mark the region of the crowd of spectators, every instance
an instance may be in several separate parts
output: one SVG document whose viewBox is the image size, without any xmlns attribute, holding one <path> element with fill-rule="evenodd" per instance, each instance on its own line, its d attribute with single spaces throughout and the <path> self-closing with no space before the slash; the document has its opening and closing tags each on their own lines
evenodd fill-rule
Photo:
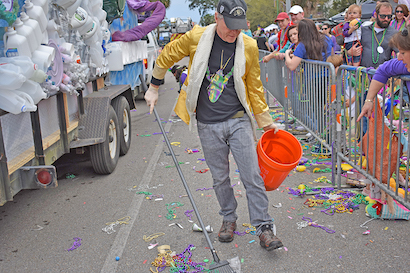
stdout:
<svg viewBox="0 0 410 273">
<path fill-rule="evenodd" d="M 394 10 L 388 0 L 379 0 L 377 4 L 371 20 L 366 22 L 361 21 L 361 6 L 354 4 L 349 6 L 345 14 L 345 21 L 335 26 L 327 21 L 323 23 L 314 22 L 309 19 L 304 18 L 304 11 L 302 7 L 298 5 L 292 6 L 288 13 L 283 12 L 279 13 L 275 20 L 278 27 L 266 32 L 260 27 L 251 34 L 258 42 L 259 49 L 273 52 L 262 60 L 268 63 L 272 58 L 281 59 L 285 59 L 286 54 L 280 54 L 286 52 L 292 45 L 291 54 L 296 49 L 301 35 L 305 35 L 311 40 L 320 37 L 321 43 L 327 43 L 318 45 L 324 51 L 329 45 L 332 49 L 331 54 L 340 54 L 344 60 L 344 64 L 376 68 L 381 64 L 390 59 L 397 57 L 397 48 L 389 47 L 389 41 L 396 32 L 401 31 L 409 24 L 409 10 L 406 4 L 399 3 Z M 298 25 L 302 20 L 309 21 L 310 25 L 314 24 L 316 29 L 302 34 L 298 29 Z M 289 38 L 289 32 L 292 26 L 296 26 L 293 32 L 299 33 L 297 41 L 292 43 Z M 318 54 L 315 59 L 321 60 Z"/>
<path fill-rule="evenodd" d="M 408 33 L 410 29 L 409 22 L 409 10 L 408 3 L 400 1 L 395 8 L 386 0 L 379 0 L 376 6 L 371 19 L 363 22 L 361 6 L 354 4 L 348 7 L 345 14 L 344 21 L 336 25 L 328 21 L 320 23 L 304 18 L 303 8 L 297 5 L 291 7 L 288 13 L 282 12 L 274 19 L 279 28 L 266 33 L 260 28 L 253 33 L 253 37 L 258 40 L 258 48 L 272 52 L 263 57 L 262 62 L 268 62 L 273 59 L 284 60 L 287 67 L 291 70 L 296 70 L 303 59 L 307 59 L 331 62 L 335 67 L 343 64 L 377 69 L 375 78 L 376 83 L 371 83 L 369 91 L 362 94 L 363 103 L 359 103 L 357 115 L 359 120 L 364 117 L 363 133 L 367 128 L 367 117 L 371 116 L 374 100 L 377 93 L 385 84 L 388 77 L 404 74 L 409 74 L 410 68 L 410 50 L 408 50 Z M 351 91 L 349 96 L 345 101 L 345 107 L 352 107 L 357 99 Z M 407 100 L 402 103 L 408 103 L 408 91 L 404 84 L 404 96 Z"/>
</svg>

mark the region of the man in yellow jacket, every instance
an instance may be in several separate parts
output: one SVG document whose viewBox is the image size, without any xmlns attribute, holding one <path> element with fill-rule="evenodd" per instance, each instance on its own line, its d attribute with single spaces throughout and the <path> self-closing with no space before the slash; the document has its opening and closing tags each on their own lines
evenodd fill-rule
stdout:
<svg viewBox="0 0 410 273">
<path fill-rule="evenodd" d="M 157 59 L 150 87 L 144 96 L 151 113 L 158 99 L 158 88 L 168 68 L 186 56 L 190 57 L 187 77 L 181 90 L 175 110 L 176 114 L 191 127 L 193 117 L 197 119 L 198 132 L 206 161 L 212 174 L 214 190 L 221 208 L 219 214 L 224 218 L 218 237 L 220 242 L 229 242 L 233 241 L 237 217 L 236 210 L 237 204 L 229 176 L 229 154 L 231 150 L 240 172 L 240 177 L 246 189 L 251 224 L 257 228 L 261 246 L 269 250 L 281 247 L 282 243 L 273 233 L 272 219 L 268 212 L 268 199 L 260 173 L 254 141 L 256 140 L 255 127 L 252 116 L 256 119 L 258 126 L 266 131 L 271 129 L 278 130 L 269 113 L 269 108 L 265 102 L 263 86 L 260 78 L 259 55 L 257 45 L 255 40 L 241 33 L 241 29 L 247 29 L 246 14 L 247 7 L 244 0 L 220 0 L 215 13 L 215 23 L 204 28 L 196 26 L 180 38 L 168 44 Z"/>
</svg>

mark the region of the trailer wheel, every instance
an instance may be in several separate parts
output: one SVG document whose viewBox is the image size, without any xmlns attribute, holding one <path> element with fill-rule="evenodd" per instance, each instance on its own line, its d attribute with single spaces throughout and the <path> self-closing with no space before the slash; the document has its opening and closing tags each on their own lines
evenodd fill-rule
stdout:
<svg viewBox="0 0 410 273">
<path fill-rule="evenodd" d="M 124 96 L 119 96 L 113 101 L 112 105 L 117 115 L 120 134 L 119 141 L 120 139 L 120 155 L 126 155 L 131 145 L 131 124 L 130 107 L 128 102 Z"/>
<path fill-rule="evenodd" d="M 120 130 L 118 121 L 117 116 L 112 106 L 110 106 L 108 110 L 109 112 L 106 126 L 107 126 L 106 138 L 104 142 L 96 145 L 90 146 L 90 154 L 91 162 L 93 166 L 95 172 L 101 174 L 109 174 L 113 172 L 116 167 L 118 161 L 120 149 Z"/>
</svg>

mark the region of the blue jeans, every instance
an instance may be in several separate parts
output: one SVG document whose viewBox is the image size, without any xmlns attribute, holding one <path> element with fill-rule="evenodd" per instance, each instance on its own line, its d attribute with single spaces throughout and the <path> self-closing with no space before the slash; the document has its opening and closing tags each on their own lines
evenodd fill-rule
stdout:
<svg viewBox="0 0 410 273">
<path fill-rule="evenodd" d="M 246 190 L 247 199 L 251 225 L 257 227 L 264 224 L 268 224 L 272 223 L 272 219 L 268 213 L 268 201 L 263 180 L 260 173 L 250 118 L 245 113 L 244 117 L 229 119 L 226 121 L 214 124 L 205 124 L 198 121 L 197 123 L 198 131 L 206 162 L 211 172 L 213 180 L 213 188 L 221 208 L 219 214 L 223 216 L 223 221 L 235 222 L 238 217 L 236 213 L 237 203 L 229 175 L 229 152 L 232 152 L 240 173 L 240 178 Z M 260 234 L 259 228 L 256 233 Z"/>
<path fill-rule="evenodd" d="M 345 48 L 346 50 L 350 50 L 353 46 L 353 44 L 357 43 L 357 41 L 351 41 L 353 42 L 348 42 L 345 44 Z M 361 59 L 361 56 L 353 56 L 353 63 L 360 63 Z"/>
<path fill-rule="evenodd" d="M 363 127 L 361 128 L 362 132 L 362 134 L 363 135 L 359 136 L 358 141 L 359 142 L 361 141 L 361 137 L 365 135 L 367 131 L 368 125 L 368 118 L 364 116 L 363 115 L 362 121 L 363 119 Z M 358 98 L 356 100 L 358 103 L 359 109 L 359 113 L 361 113 L 362 109 L 362 99 L 359 95 Z M 364 98 L 368 97 L 367 96 L 367 91 L 365 91 L 364 94 Z M 378 102 L 377 98 L 376 96 L 376 101 Z"/>
</svg>

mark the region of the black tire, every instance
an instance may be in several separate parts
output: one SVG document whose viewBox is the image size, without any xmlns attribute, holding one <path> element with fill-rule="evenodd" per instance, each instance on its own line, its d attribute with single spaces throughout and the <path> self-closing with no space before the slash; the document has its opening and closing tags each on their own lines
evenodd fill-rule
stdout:
<svg viewBox="0 0 410 273">
<path fill-rule="evenodd" d="M 120 135 L 119 140 L 120 138 L 120 156 L 127 154 L 131 144 L 131 124 L 130 107 L 128 102 L 124 96 L 119 96 L 113 101 L 112 105 L 116 113 L 118 120 Z"/>
<path fill-rule="evenodd" d="M 90 154 L 91 162 L 95 172 L 101 174 L 108 174 L 112 173 L 115 169 L 118 162 L 120 150 L 120 133 L 118 121 L 117 116 L 112 106 L 109 106 L 108 112 L 109 110 L 106 126 L 107 127 L 106 138 L 104 142 L 99 144 L 90 146 Z"/>
</svg>

